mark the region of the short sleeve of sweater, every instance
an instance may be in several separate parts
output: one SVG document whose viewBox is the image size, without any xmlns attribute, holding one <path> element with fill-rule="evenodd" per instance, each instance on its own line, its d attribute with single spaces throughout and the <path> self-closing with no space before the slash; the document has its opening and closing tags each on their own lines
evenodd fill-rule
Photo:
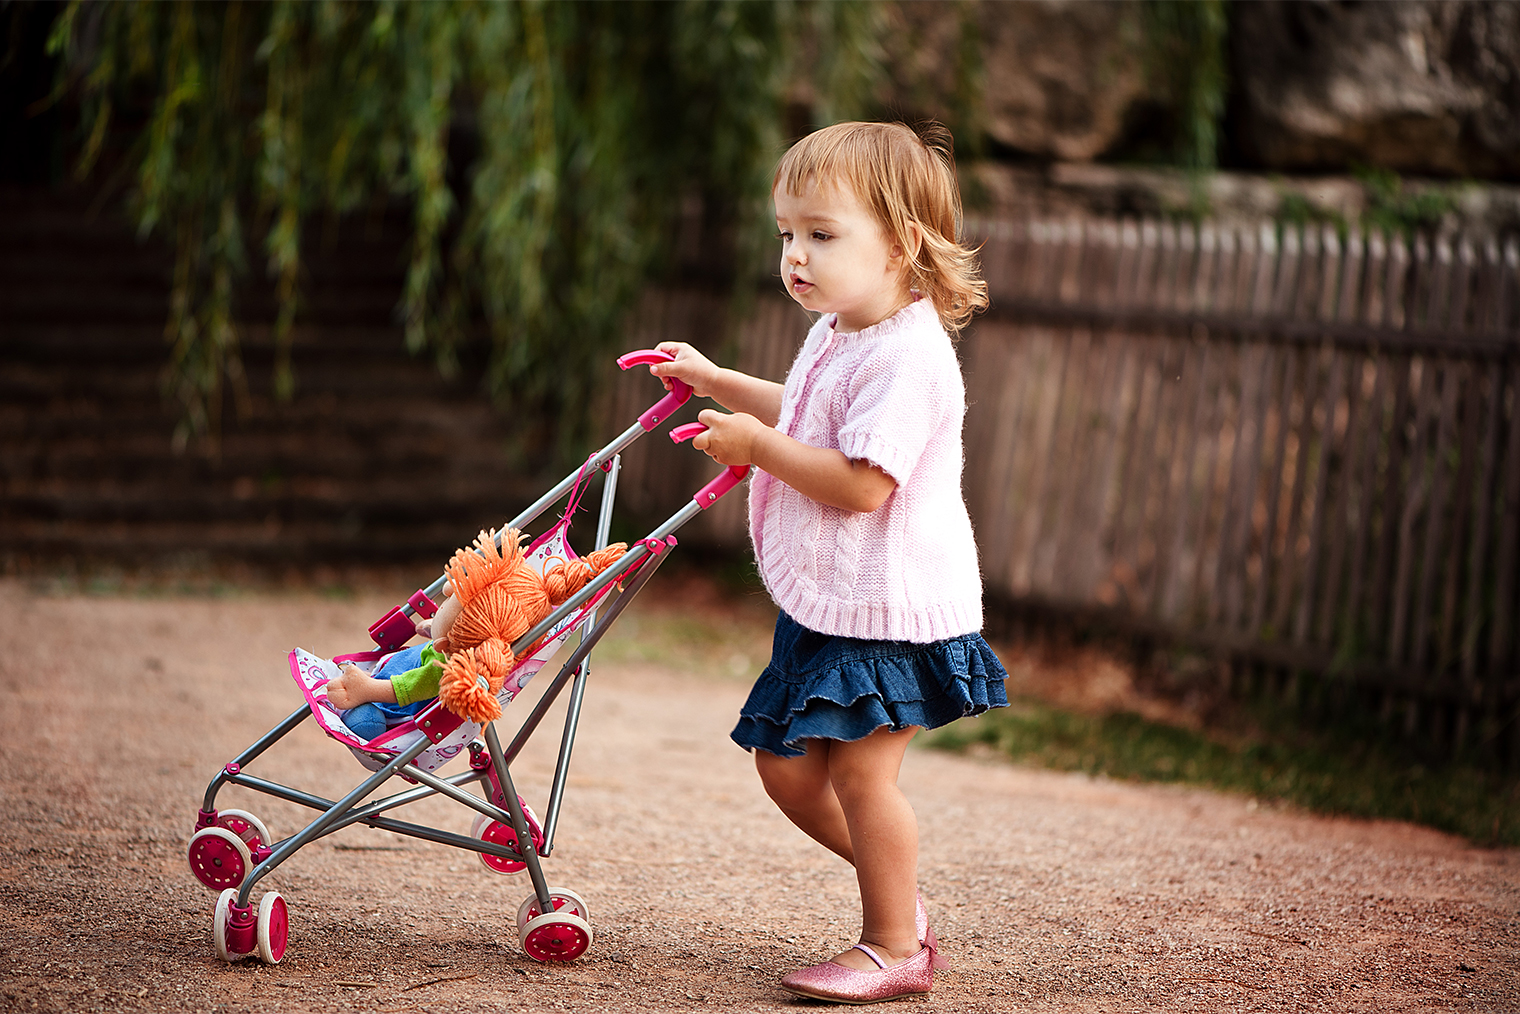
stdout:
<svg viewBox="0 0 1520 1014">
<path fill-rule="evenodd" d="M 395 692 L 398 705 L 406 705 L 436 697 L 440 691 L 440 680 L 447 657 L 429 644 L 423 649 L 420 658 L 422 664 L 418 667 L 392 677 L 391 682 Z"/>
<path fill-rule="evenodd" d="M 838 437 L 839 449 L 850 459 L 863 459 L 879 467 L 900 485 L 908 480 L 932 435 L 945 416 L 946 398 L 952 395 L 945 374 L 944 354 L 937 349 L 915 345 L 926 337 L 922 332 L 893 335 L 874 345 L 850 381 L 849 403 Z M 927 338 L 945 343 L 952 367 L 955 358 L 942 332 Z"/>
</svg>

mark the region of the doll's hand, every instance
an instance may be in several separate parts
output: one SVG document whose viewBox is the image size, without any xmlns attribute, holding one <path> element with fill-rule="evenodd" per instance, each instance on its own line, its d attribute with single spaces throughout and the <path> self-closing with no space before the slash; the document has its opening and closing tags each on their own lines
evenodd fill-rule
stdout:
<svg viewBox="0 0 1520 1014">
<path fill-rule="evenodd" d="M 339 678 L 328 681 L 325 687 L 329 702 L 338 710 L 347 710 L 365 703 L 387 702 L 395 704 L 395 691 L 387 679 L 374 679 L 367 673 L 352 664 L 344 664 L 341 668 Z"/>
<path fill-rule="evenodd" d="M 431 638 L 432 618 L 424 618 L 416 621 L 414 625 L 416 634 L 424 638 Z"/>
<path fill-rule="evenodd" d="M 679 342 L 664 342 L 657 346 L 658 350 L 676 357 L 672 361 L 652 364 L 650 368 L 650 373 L 661 379 L 666 390 L 670 390 L 672 386 L 669 378 L 678 378 L 690 386 L 695 394 L 702 397 L 709 397 L 713 383 L 720 369 L 706 357 L 688 344 Z"/>
<path fill-rule="evenodd" d="M 693 447 L 706 453 L 721 464 L 732 466 L 753 464 L 755 444 L 764 432 L 771 429 L 754 416 L 743 413 L 725 413 L 707 409 L 699 413 L 697 420 L 708 427 L 706 431 L 697 435 L 692 442 Z"/>
</svg>

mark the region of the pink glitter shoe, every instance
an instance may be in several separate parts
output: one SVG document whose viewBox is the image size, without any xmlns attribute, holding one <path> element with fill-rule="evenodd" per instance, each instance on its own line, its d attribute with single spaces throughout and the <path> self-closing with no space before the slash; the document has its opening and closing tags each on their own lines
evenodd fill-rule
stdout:
<svg viewBox="0 0 1520 1014">
<path fill-rule="evenodd" d="M 853 948 L 863 952 L 878 966 L 878 970 L 860 971 L 829 961 L 790 973 L 780 983 L 782 988 L 798 996 L 841 1003 L 862 1004 L 886 1001 L 930 992 L 933 983 L 932 949 L 926 946 L 903 962 L 889 967 L 871 947 L 857 943 Z"/>
<path fill-rule="evenodd" d="M 921 945 L 931 951 L 931 965 L 934 970 L 948 970 L 951 966 L 947 960 L 938 953 L 937 939 L 929 923 L 921 891 L 917 893 L 915 920 L 917 936 Z"/>
</svg>

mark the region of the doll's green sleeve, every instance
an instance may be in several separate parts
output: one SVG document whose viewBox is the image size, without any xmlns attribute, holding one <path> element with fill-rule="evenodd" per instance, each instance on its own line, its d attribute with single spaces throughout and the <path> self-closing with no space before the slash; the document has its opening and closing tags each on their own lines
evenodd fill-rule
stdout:
<svg viewBox="0 0 1520 1014">
<path fill-rule="evenodd" d="M 429 644 L 423 650 L 420 657 L 421 665 L 391 678 L 398 705 L 405 705 L 437 697 L 440 689 L 440 680 L 447 657 Z"/>
</svg>

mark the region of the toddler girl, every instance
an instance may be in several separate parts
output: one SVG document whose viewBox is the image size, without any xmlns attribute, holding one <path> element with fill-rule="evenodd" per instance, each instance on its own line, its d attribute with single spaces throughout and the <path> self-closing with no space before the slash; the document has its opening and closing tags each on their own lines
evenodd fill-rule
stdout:
<svg viewBox="0 0 1520 1014">
<path fill-rule="evenodd" d="M 687 344 L 661 344 L 675 360 L 650 367 L 656 376 L 679 378 L 733 412 L 701 411 L 706 430 L 693 444 L 724 465 L 751 464 L 750 529 L 761 576 L 780 609 L 771 660 L 750 693 L 732 738 L 754 754 L 766 793 L 801 830 L 855 866 L 864 911 L 859 943 L 830 960 L 789 974 L 780 985 L 794 994 L 841 1002 L 870 1002 L 930 991 L 933 967 L 943 967 L 916 886 L 916 816 L 895 783 L 906 747 L 916 732 L 1006 704 L 1003 667 L 981 636 L 981 583 L 970 521 L 961 496 L 963 383 L 949 335 L 987 302 L 973 252 L 957 242 L 960 208 L 948 132 L 935 124 L 916 132 L 901 124 L 841 123 L 810 135 L 786 152 L 775 174 L 772 194 L 782 247 L 781 275 L 792 298 L 819 317 L 782 385 L 718 367 Z"/>
</svg>

